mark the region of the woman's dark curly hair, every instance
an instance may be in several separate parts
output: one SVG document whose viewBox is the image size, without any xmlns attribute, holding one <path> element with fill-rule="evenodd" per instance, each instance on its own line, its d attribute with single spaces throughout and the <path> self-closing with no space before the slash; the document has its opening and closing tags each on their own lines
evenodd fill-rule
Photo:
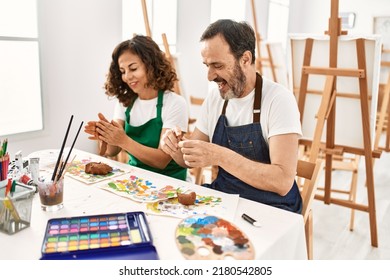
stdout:
<svg viewBox="0 0 390 280">
<path fill-rule="evenodd" d="M 120 43 L 114 50 L 112 54 L 112 59 L 106 81 L 104 86 L 105 92 L 108 96 L 117 97 L 120 102 L 126 107 L 130 106 L 138 95 L 122 80 L 122 74 L 120 71 L 118 62 L 119 58 L 123 53 L 128 51 L 138 56 L 145 65 L 147 77 L 147 87 L 151 87 L 156 90 L 172 90 L 174 86 L 174 82 L 178 80 L 175 70 L 169 61 L 156 43 L 148 36 L 137 35 L 129 40 Z"/>
</svg>

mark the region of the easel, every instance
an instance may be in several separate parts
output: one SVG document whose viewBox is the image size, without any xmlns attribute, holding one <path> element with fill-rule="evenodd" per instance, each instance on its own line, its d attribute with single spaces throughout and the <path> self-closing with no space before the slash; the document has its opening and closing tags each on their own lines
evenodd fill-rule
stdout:
<svg viewBox="0 0 390 280">
<path fill-rule="evenodd" d="M 380 91 L 382 94 L 382 101 L 377 120 L 377 129 L 375 137 L 375 142 L 374 147 L 378 147 L 381 151 L 382 150 L 386 152 L 390 152 L 390 128 L 389 124 L 390 118 L 390 62 L 382 59 L 381 64 L 381 70 L 387 68 L 387 79 L 386 83 L 380 85 Z M 386 134 L 386 138 L 384 147 L 379 147 L 379 143 L 383 130 Z M 382 58 L 386 54 L 390 54 L 390 49 L 382 49 Z"/>
<path fill-rule="evenodd" d="M 146 36 L 152 37 L 151 32 L 150 26 L 149 23 L 147 9 L 146 0 L 141 0 L 143 15 L 145 27 Z"/>
<path fill-rule="evenodd" d="M 373 157 L 380 157 L 380 152 L 372 151 L 370 131 L 368 95 L 368 86 L 366 72 L 366 63 L 364 39 L 357 39 L 356 44 L 358 68 L 354 69 L 337 68 L 337 63 L 338 41 L 339 36 L 346 33 L 341 30 L 341 20 L 338 16 L 338 0 L 331 0 L 331 16 L 329 20 L 329 29 L 326 33 L 330 36 L 329 47 L 329 68 L 315 67 L 310 66 L 313 44 L 313 39 L 306 39 L 305 49 L 300 88 L 298 98 L 298 106 L 301 113 L 301 121 L 302 121 L 306 95 L 308 91 L 308 83 L 309 75 L 322 75 L 326 76 L 326 80 L 319 109 L 317 116 L 317 120 L 313 140 L 307 140 L 300 142 L 307 146 L 311 146 L 309 161 L 314 163 L 318 156 L 321 149 L 325 155 L 325 187 L 323 196 L 316 196 L 316 199 L 322 200 L 327 204 L 331 203 L 349 208 L 367 212 L 369 213 L 371 240 L 371 246 L 378 247 L 376 215 L 374 187 L 373 166 Z M 335 140 L 335 124 L 336 118 L 335 111 L 336 95 L 338 95 L 336 87 L 337 76 L 351 77 L 355 77 L 359 79 L 359 84 L 360 96 L 359 94 L 362 121 L 364 149 L 358 148 L 336 145 Z M 344 152 L 364 156 L 365 158 L 368 205 L 357 204 L 353 201 L 336 198 L 331 197 L 331 187 L 332 163 L 334 155 L 342 155 Z M 326 121 L 326 140 L 325 147 L 321 145 L 321 136 Z"/>
<path fill-rule="evenodd" d="M 262 39 L 257 29 L 257 21 L 255 7 L 255 0 L 251 0 L 252 11 L 253 19 L 253 24 L 255 32 L 256 38 L 256 70 L 258 71 L 260 75 L 263 75 L 263 67 L 268 67 L 271 69 L 272 77 L 274 82 L 277 82 L 277 77 L 275 69 L 276 67 L 273 62 L 271 51 L 269 44 L 265 44 L 267 52 L 268 58 L 262 57 L 261 54 L 261 43 Z"/>
<path fill-rule="evenodd" d="M 381 147 L 379 144 L 383 131 L 387 134 L 390 133 L 390 130 L 388 130 L 388 114 L 390 114 L 390 71 L 386 71 L 387 76 L 387 80 L 385 83 L 378 85 L 380 86 L 379 93 L 382 93 L 382 102 L 380 105 L 378 102 L 378 110 L 374 142 L 373 147 L 374 151 L 379 150 L 389 152 L 389 138 L 386 134 L 386 140 L 385 147 Z M 332 189 L 332 192 L 348 195 L 348 200 L 354 202 L 356 201 L 357 182 L 360 157 L 360 155 L 356 155 L 353 157 L 348 157 L 335 155 L 335 157 L 339 157 L 335 160 L 333 160 L 332 169 L 340 171 L 351 172 L 351 182 L 349 190 Z M 351 208 L 351 215 L 349 228 L 351 232 L 354 228 L 354 218 L 355 210 Z M 383 61 L 382 57 L 381 65 L 381 69 L 388 67 L 390 67 L 390 61 Z M 318 187 L 318 190 L 323 190 L 323 187 Z M 373 167 L 375 162 L 375 159 L 373 159 Z M 383 48 L 382 53 L 386 52 Z M 320 197 L 317 193 L 317 198 Z"/>
<path fill-rule="evenodd" d="M 141 0 L 143 15 L 145 27 L 146 36 L 152 37 L 151 35 L 151 31 L 149 22 L 147 9 L 146 0 Z M 179 76 L 178 72 L 177 71 L 175 62 L 173 57 L 170 52 L 167 37 L 165 33 L 163 33 L 162 36 L 163 43 L 165 50 L 165 54 L 167 58 L 175 69 L 178 76 Z M 173 91 L 178 94 L 179 94 L 180 96 L 181 92 L 179 81 L 175 81 Z"/>
</svg>

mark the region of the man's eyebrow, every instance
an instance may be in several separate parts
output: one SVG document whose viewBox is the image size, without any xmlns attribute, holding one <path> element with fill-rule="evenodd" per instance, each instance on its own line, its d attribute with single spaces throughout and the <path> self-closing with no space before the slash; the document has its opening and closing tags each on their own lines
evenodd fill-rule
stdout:
<svg viewBox="0 0 390 280">
<path fill-rule="evenodd" d="M 214 62 L 206 63 L 208 62 L 203 62 L 203 64 L 207 66 L 212 65 L 219 64 L 223 64 L 220 62 Z"/>
</svg>

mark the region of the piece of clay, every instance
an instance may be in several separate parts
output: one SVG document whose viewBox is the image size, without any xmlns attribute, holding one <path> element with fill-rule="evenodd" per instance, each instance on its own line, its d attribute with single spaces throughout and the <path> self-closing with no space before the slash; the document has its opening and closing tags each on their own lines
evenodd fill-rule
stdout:
<svg viewBox="0 0 390 280">
<path fill-rule="evenodd" d="M 196 197 L 196 193 L 194 192 L 192 192 L 187 194 L 183 193 L 177 193 L 178 201 L 180 203 L 184 205 L 194 205 L 195 203 Z"/>
<path fill-rule="evenodd" d="M 85 173 L 96 175 L 106 175 L 113 170 L 112 167 L 104 163 L 98 162 L 91 162 L 85 165 Z"/>
</svg>

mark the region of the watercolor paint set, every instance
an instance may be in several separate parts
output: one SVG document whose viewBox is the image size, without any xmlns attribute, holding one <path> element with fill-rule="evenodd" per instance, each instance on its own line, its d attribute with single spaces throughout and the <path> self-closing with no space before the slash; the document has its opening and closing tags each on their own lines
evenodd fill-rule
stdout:
<svg viewBox="0 0 390 280">
<path fill-rule="evenodd" d="M 123 259 L 146 260 L 159 260 L 157 252 L 153 244 L 152 236 L 150 232 L 144 212 L 128 212 L 126 213 L 120 213 L 84 216 L 57 218 L 48 220 L 41 251 L 42 255 L 41 260 L 47 260 L 54 259 L 58 260 L 71 259 Z"/>
</svg>

